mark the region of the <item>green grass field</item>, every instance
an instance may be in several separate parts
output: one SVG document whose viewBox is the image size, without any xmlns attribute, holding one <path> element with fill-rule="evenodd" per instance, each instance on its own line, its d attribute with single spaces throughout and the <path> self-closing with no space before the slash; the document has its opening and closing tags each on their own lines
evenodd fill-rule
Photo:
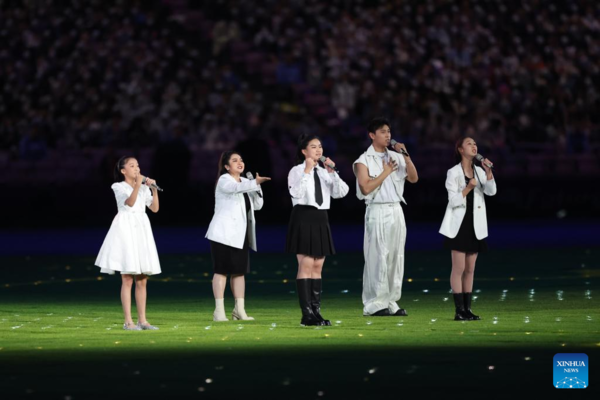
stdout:
<svg viewBox="0 0 600 400">
<path fill-rule="evenodd" d="M 287 255 L 252 255 L 252 274 L 247 277 L 247 311 L 256 321 L 212 323 L 213 303 L 210 280 L 210 256 L 162 256 L 163 273 L 149 281 L 148 320 L 161 328 L 157 331 L 123 332 L 119 295 L 119 276 L 100 277 L 91 257 L 57 257 L 1 258 L 3 274 L 0 283 L 0 393 L 12 395 L 37 395 L 78 398 L 123 395 L 185 395 L 203 398 L 255 397 L 273 398 L 370 398 L 375 393 L 405 393 L 406 388 L 425 388 L 427 393 L 448 393 L 449 387 L 464 393 L 488 388 L 525 386 L 541 393 L 552 391 L 552 357 L 559 352 L 586 352 L 593 372 L 600 354 L 598 283 L 600 275 L 600 249 L 561 249 L 528 251 L 496 251 L 480 256 L 476 272 L 474 312 L 482 316 L 482 321 L 455 322 L 448 280 L 450 255 L 445 252 L 408 252 L 401 307 L 408 309 L 409 317 L 363 317 L 361 298 L 362 254 L 341 254 L 326 260 L 322 314 L 333 321 L 333 327 L 299 327 L 300 313 L 296 294 L 294 258 Z M 234 303 L 228 288 L 226 303 L 229 313 Z M 588 391 L 600 385 L 592 380 Z"/>
</svg>

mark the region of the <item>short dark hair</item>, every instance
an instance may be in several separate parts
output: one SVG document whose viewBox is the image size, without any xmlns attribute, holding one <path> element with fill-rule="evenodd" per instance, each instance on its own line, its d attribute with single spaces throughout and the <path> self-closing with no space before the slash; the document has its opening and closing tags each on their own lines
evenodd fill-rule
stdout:
<svg viewBox="0 0 600 400">
<path fill-rule="evenodd" d="M 368 128 L 368 133 L 373 133 L 374 135 L 376 131 L 386 125 L 391 128 L 391 124 L 390 124 L 389 120 L 384 117 L 376 117 L 371 120 L 368 125 L 367 130 Z"/>
<path fill-rule="evenodd" d="M 304 134 L 299 137 L 298 141 L 297 152 L 297 163 L 300 164 L 304 162 L 305 161 L 305 157 L 303 153 L 302 154 L 302 150 L 306 149 L 308 145 L 312 140 L 316 139 L 320 141 L 322 144 L 322 142 L 319 136 L 315 134 Z"/>
<path fill-rule="evenodd" d="M 124 176 L 121 172 L 121 169 L 123 169 L 128 161 L 132 158 L 136 158 L 135 157 L 129 156 L 124 156 L 119 159 L 115 166 L 114 175 L 114 181 L 116 182 L 120 182 L 124 180 Z"/>
</svg>

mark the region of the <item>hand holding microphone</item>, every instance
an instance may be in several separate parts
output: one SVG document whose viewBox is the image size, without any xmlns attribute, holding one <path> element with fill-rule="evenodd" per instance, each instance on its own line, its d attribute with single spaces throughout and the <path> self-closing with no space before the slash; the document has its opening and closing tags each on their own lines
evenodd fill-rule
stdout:
<svg viewBox="0 0 600 400">
<path fill-rule="evenodd" d="M 409 155 L 404 144 L 402 143 L 400 143 L 393 139 L 391 139 L 390 143 L 393 148 L 398 152 L 405 156 L 405 157 L 409 157 Z"/>
<path fill-rule="evenodd" d="M 476 154 L 475 159 L 481 162 L 482 166 L 487 167 L 487 169 L 493 169 L 494 167 L 493 163 L 486 158 L 484 158 L 480 153 Z"/>
<path fill-rule="evenodd" d="M 339 171 L 336 167 L 332 160 L 323 156 L 321 156 L 319 160 L 330 170 L 332 170 L 330 172 L 336 171 L 335 172 L 339 173 Z"/>
<path fill-rule="evenodd" d="M 157 190 L 162 192 L 164 190 L 157 185 L 155 180 L 139 175 L 142 177 L 141 183 L 146 185 L 153 189 Z"/>
</svg>

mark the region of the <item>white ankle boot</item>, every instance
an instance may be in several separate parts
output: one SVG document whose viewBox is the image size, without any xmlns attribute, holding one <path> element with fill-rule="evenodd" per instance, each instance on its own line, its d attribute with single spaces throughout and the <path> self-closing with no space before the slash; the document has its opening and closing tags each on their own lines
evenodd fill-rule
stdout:
<svg viewBox="0 0 600 400">
<path fill-rule="evenodd" d="M 215 299 L 216 308 L 213 314 L 213 321 L 229 321 L 226 317 L 224 305 L 224 299 Z"/>
<path fill-rule="evenodd" d="M 235 307 L 232 313 L 232 319 L 235 320 L 254 320 L 254 318 L 247 315 L 245 311 L 244 304 L 244 298 L 236 298 L 235 301 Z"/>
</svg>

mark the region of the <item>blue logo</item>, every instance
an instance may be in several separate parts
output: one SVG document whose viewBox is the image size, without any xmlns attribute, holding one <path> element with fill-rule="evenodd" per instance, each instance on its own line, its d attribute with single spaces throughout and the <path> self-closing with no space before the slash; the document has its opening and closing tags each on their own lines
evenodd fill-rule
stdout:
<svg viewBox="0 0 600 400">
<path fill-rule="evenodd" d="M 583 389 L 589 387 L 588 374 L 588 355 L 581 353 L 559 353 L 554 356 L 553 379 L 553 387 L 561 389 Z"/>
</svg>

